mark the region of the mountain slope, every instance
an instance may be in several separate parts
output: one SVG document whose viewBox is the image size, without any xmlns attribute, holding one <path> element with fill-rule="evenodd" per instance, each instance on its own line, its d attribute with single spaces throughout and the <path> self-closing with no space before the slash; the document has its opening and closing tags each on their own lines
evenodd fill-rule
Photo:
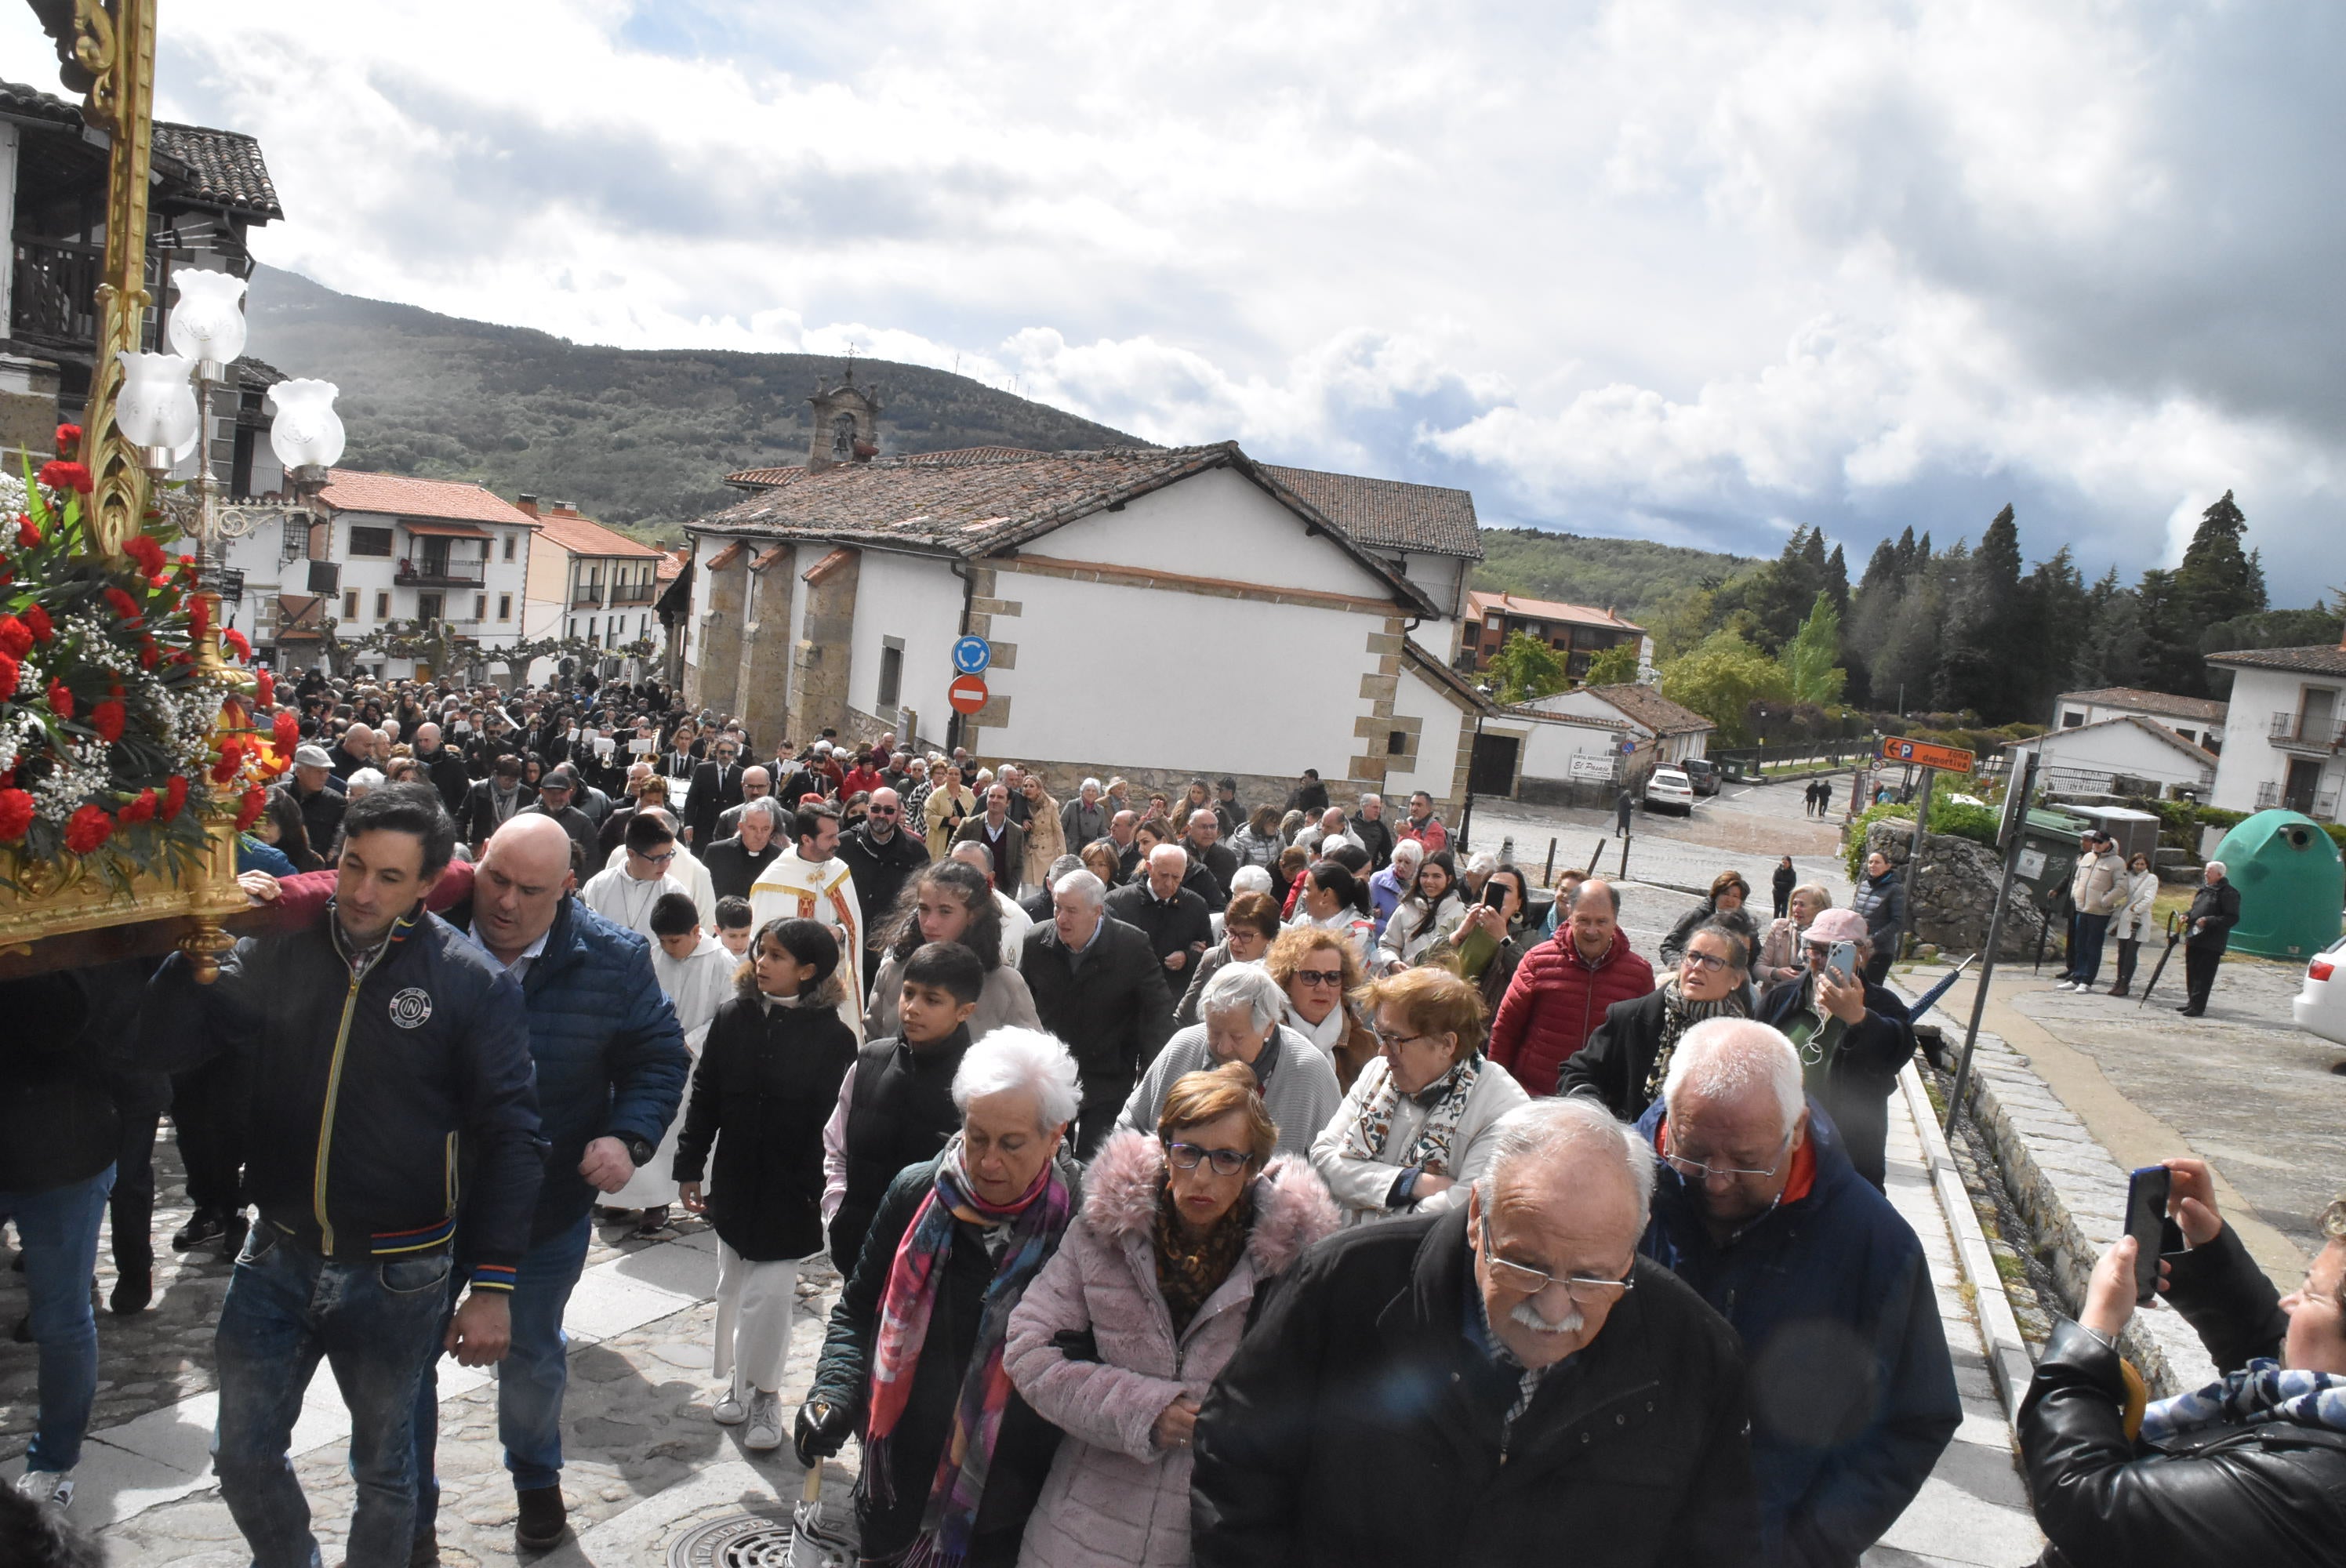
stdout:
<svg viewBox="0 0 2346 1568">
<path fill-rule="evenodd" d="M 1666 600 L 1686 589 L 1722 582 L 1758 564 L 1749 558 L 1636 539 L 1591 537 L 1543 530 L 1484 528 L 1480 535 L 1486 556 L 1472 575 L 1474 588 L 1611 608 L 1635 621 L 1655 615 Z"/>
<path fill-rule="evenodd" d="M 720 478 L 734 469 L 803 462 L 810 443 L 806 399 L 819 377 L 839 378 L 841 361 L 808 354 L 627 350 L 578 344 L 536 331 L 489 324 L 342 294 L 296 274 L 260 266 L 250 283 L 249 352 L 289 373 L 335 382 L 349 438 L 346 466 L 421 476 L 476 479 L 507 496 L 523 492 L 574 502 L 591 516 L 653 536 L 678 536 L 675 525 L 740 499 Z M 881 388 L 882 452 L 914 453 L 994 443 L 1054 451 L 1146 443 L 1115 430 L 942 371 L 865 361 L 856 374 Z"/>
</svg>

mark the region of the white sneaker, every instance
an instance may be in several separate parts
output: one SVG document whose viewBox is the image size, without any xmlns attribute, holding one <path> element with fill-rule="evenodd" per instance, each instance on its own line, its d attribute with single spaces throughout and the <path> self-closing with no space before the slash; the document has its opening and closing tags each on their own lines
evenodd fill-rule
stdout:
<svg viewBox="0 0 2346 1568">
<path fill-rule="evenodd" d="M 16 1490 L 20 1495 L 37 1504 L 46 1503 L 62 1512 L 69 1508 L 76 1486 L 72 1471 L 28 1471 L 19 1477 L 16 1482 Z"/>
<path fill-rule="evenodd" d="M 729 1426 L 738 1425 L 748 1420 L 748 1410 L 741 1401 L 737 1391 L 729 1388 L 719 1398 L 712 1411 L 713 1418 L 719 1424 Z"/>
<path fill-rule="evenodd" d="M 750 1451 L 765 1452 L 779 1449 L 783 1440 L 782 1420 L 778 1393 L 759 1391 L 753 1395 L 744 1442 Z"/>
<path fill-rule="evenodd" d="M 2064 993 L 2072 992 L 2081 989 L 2076 983 L 2065 980 L 2057 983 L 2054 989 Z"/>
</svg>

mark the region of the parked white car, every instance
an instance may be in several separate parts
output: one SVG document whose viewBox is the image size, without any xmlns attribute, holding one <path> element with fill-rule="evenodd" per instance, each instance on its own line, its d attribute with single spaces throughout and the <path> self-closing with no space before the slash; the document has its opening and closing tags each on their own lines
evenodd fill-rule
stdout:
<svg viewBox="0 0 2346 1568">
<path fill-rule="evenodd" d="M 1648 776 L 1644 793 L 1644 803 L 1647 810 L 1670 810 L 1690 817 L 1695 803 L 1696 794 L 1691 779 L 1686 772 L 1677 767 L 1658 767 Z"/>
<path fill-rule="evenodd" d="M 2346 1044 L 2346 940 L 2343 936 L 2309 962 L 2303 986 L 2291 1005 L 2295 1021 L 2300 1028 L 2331 1041 Z"/>
</svg>

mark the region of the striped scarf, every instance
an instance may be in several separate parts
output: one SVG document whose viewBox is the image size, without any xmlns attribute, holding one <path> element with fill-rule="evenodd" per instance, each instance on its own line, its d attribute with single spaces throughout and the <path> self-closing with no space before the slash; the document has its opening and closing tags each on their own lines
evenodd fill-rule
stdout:
<svg viewBox="0 0 2346 1568">
<path fill-rule="evenodd" d="M 2209 1426 L 2242 1427 L 2274 1421 L 2346 1433 L 2346 1376 L 2284 1368 L 2271 1359 L 2259 1359 L 2201 1390 L 2151 1403 L 2145 1411 L 2139 1434 L 2144 1442 L 2162 1448 Z"/>
<path fill-rule="evenodd" d="M 1721 998 L 1708 1002 L 1691 1001 L 1684 996 L 1678 978 L 1672 974 L 1660 988 L 1664 1000 L 1664 1013 L 1657 1054 L 1642 1090 L 1647 1104 L 1660 1097 L 1677 1044 L 1685 1033 L 1696 1023 L 1719 1016 L 1747 1016 L 1749 1013 L 1739 988 Z"/>
<path fill-rule="evenodd" d="M 949 1256 L 958 1223 L 1009 1227 L 1009 1237 L 986 1290 L 975 1343 L 929 1494 L 919 1536 L 901 1561 L 909 1568 L 957 1565 L 967 1560 L 993 1451 L 1013 1388 L 1004 1363 L 1007 1320 L 1026 1286 L 1057 1246 L 1071 1215 L 1071 1197 L 1054 1160 L 1015 1203 L 998 1208 L 979 1198 L 963 1166 L 963 1142 L 957 1134 L 940 1160 L 933 1189 L 925 1196 L 899 1245 L 881 1303 L 872 1367 L 862 1480 L 872 1497 L 883 1505 L 892 1502 L 892 1436 L 906 1408 L 941 1280 L 940 1267 Z"/>
</svg>

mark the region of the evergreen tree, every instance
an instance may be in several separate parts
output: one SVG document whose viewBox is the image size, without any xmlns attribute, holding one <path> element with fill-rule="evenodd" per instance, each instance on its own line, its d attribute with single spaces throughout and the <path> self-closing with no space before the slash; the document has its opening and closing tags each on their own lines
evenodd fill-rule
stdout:
<svg viewBox="0 0 2346 1568">
<path fill-rule="evenodd" d="M 2144 621 L 2142 595 L 2121 585 L 2114 566 L 2086 593 L 2085 628 L 2068 668 L 2069 689 L 2086 690 L 2140 685 L 2143 677 L 2143 656 L 2148 639 Z"/>
<path fill-rule="evenodd" d="M 2036 565 L 2020 585 L 2017 633 L 2021 640 L 2010 662 L 2008 695 L 2014 708 L 2004 718 L 2041 722 L 2066 685 L 2092 624 L 2088 590 L 2067 546 L 2064 545 Z"/>
<path fill-rule="evenodd" d="M 1885 699 L 1875 687 L 1872 672 L 1893 627 L 1905 590 L 1898 546 L 1886 538 L 1877 545 L 1855 592 L 1851 596 L 1843 626 L 1843 664 L 1850 673 L 1850 697 L 1853 701 L 1881 708 Z M 1911 527 L 1905 536 L 1911 547 Z"/>
<path fill-rule="evenodd" d="M 1933 680 L 1934 705 L 1946 711 L 1974 711 L 1995 723 L 2011 716 L 2008 673 L 2016 646 L 2022 564 L 2014 509 L 2007 504 L 1992 521 L 1947 599 L 1939 667 Z"/>
<path fill-rule="evenodd" d="M 1846 559 L 1842 545 L 1836 542 L 1826 563 L 1824 587 L 1831 595 L 1836 611 L 1845 617 L 1849 607 L 1851 592 Z"/>
<path fill-rule="evenodd" d="M 1823 707 L 1840 703 L 1848 677 L 1837 663 L 1841 636 L 1841 617 L 1829 591 L 1820 589 L 1808 616 L 1794 637 L 1786 644 L 1779 657 L 1795 701 Z"/>
<path fill-rule="evenodd" d="M 2179 566 L 2171 573 L 2156 570 L 2145 573 L 2140 590 L 2143 617 L 2148 639 L 2145 654 L 2145 677 L 2159 690 L 2188 696 L 2207 695 L 2208 674 L 2200 647 L 2201 636 L 2211 625 L 2257 614 L 2268 608 L 2260 562 L 2242 546 L 2248 522 L 2229 490 L 2205 511 Z"/>
</svg>

